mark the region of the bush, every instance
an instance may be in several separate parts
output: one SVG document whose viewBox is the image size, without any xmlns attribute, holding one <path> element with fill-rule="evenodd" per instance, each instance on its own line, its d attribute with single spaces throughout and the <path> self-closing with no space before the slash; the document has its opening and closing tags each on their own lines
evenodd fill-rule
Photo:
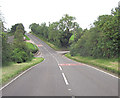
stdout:
<svg viewBox="0 0 120 98">
<path fill-rule="evenodd" d="M 29 55 L 26 53 L 28 52 L 22 51 L 18 48 L 16 48 L 13 50 L 12 57 L 12 61 L 19 63 L 25 62 L 31 59 L 32 55 L 31 54 Z"/>
</svg>

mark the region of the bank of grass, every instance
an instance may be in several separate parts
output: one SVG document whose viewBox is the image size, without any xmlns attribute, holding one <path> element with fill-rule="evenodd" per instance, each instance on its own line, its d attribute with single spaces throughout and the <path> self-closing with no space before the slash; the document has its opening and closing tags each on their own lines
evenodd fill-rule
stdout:
<svg viewBox="0 0 120 98">
<path fill-rule="evenodd" d="M 26 35 L 23 36 L 27 39 L 25 40 L 30 40 L 30 38 Z"/>
<path fill-rule="evenodd" d="M 31 32 L 32 34 L 39 38 L 52 48 L 57 51 L 64 51 L 69 49 L 67 48 L 65 48 L 61 47 L 63 48 L 58 47 L 52 43 L 47 41 L 47 39 L 45 39 L 42 37 L 35 34 Z"/>
<path fill-rule="evenodd" d="M 35 53 L 39 50 L 37 46 L 34 44 L 27 42 L 26 43 L 26 44 L 32 53 Z"/>
<path fill-rule="evenodd" d="M 7 66 L 7 65 L 2 67 L 2 84 L 4 84 L 8 82 L 10 80 L 15 77 L 22 72 L 31 67 L 43 61 L 45 59 L 41 58 L 35 58 L 35 56 L 32 60 L 24 63 L 9 63 L 9 66 Z"/>
<path fill-rule="evenodd" d="M 120 70 L 118 70 L 118 60 L 116 59 L 95 59 L 91 57 L 87 57 L 77 56 L 71 56 L 69 53 L 64 55 L 69 58 L 79 62 L 88 64 L 92 66 L 94 66 L 98 68 L 103 69 L 118 76 L 119 75 L 120 77 Z"/>
</svg>

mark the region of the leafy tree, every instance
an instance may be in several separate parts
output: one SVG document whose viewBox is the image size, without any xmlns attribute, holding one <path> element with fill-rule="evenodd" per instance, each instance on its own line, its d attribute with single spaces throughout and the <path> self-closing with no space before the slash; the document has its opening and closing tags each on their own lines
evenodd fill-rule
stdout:
<svg viewBox="0 0 120 98">
<path fill-rule="evenodd" d="M 119 38 L 120 37 L 118 25 L 119 23 L 120 15 L 117 13 L 120 13 L 119 7 L 117 8 L 115 8 L 114 12 L 113 9 L 111 15 L 102 15 L 97 18 L 99 19 L 94 22 L 94 27 L 92 27 L 88 30 L 84 30 L 83 32 L 83 36 L 81 37 L 80 38 L 77 42 L 78 43 L 74 43 L 74 45 L 71 45 L 71 54 L 74 55 L 78 54 L 82 56 L 91 56 L 97 58 L 103 57 L 107 58 L 111 58 L 119 56 L 118 55 L 118 42 L 120 41 Z"/>
<path fill-rule="evenodd" d="M 39 33 L 37 28 L 39 25 L 40 24 L 32 23 L 29 27 L 33 33 L 38 34 Z"/>
<path fill-rule="evenodd" d="M 24 27 L 22 23 L 19 23 L 12 26 L 11 28 L 11 31 L 9 33 L 11 33 L 14 34 L 16 32 L 17 27 L 18 27 L 18 29 L 22 29 L 23 30 L 23 34 L 25 34 L 25 30 L 24 30 Z M 19 26 L 19 27 L 18 26 Z"/>
<path fill-rule="evenodd" d="M 39 24 L 34 23 L 29 26 L 29 27 L 33 33 L 34 33 L 39 36 L 40 36 L 45 39 L 46 39 L 54 44 L 59 47 L 68 47 L 69 45 L 69 40 L 72 34 L 72 31 L 76 25 L 73 25 L 76 23 L 72 21 L 76 20 L 75 19 L 75 17 L 70 16 L 67 14 L 65 15 L 57 22 L 49 23 L 49 26 L 46 26 L 46 23 L 43 23 L 39 25 Z M 76 35 L 78 36 L 77 33 Z"/>
<path fill-rule="evenodd" d="M 13 55 L 11 57 L 12 61 L 19 63 L 29 61 L 27 60 L 31 60 L 32 56 L 32 55 L 26 44 L 23 40 L 24 28 L 20 23 L 16 28 L 16 29 L 14 37 L 14 39 L 15 37 L 14 42 L 12 46 L 13 47 L 12 50 L 13 51 L 11 55 Z"/>
<path fill-rule="evenodd" d="M 11 54 L 12 50 L 11 52 L 11 47 L 9 43 L 7 43 L 7 35 L 4 33 L 2 33 L 2 62 L 4 66 L 4 62 L 5 63 L 9 61 L 11 61 L 10 56 L 11 58 Z"/>
<path fill-rule="evenodd" d="M 74 22 L 73 22 L 75 19 L 75 17 L 70 16 L 67 14 L 65 14 L 62 18 L 61 20 L 60 18 L 59 25 L 60 26 L 58 26 L 61 31 L 65 31 L 66 33 L 70 33 L 70 30 L 74 28 Z"/>
</svg>

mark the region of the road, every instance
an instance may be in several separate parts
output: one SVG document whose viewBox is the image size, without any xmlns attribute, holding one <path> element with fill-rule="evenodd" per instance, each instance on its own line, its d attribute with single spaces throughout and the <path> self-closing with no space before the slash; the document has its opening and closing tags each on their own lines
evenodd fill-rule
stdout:
<svg viewBox="0 0 120 98">
<path fill-rule="evenodd" d="M 59 54 L 45 43 L 38 38 L 31 34 L 28 34 L 28 35 L 32 41 L 37 44 L 41 52 L 42 57 L 46 58 L 45 59 L 44 61 L 38 64 L 33 68 L 27 72 L 10 84 L 3 89 L 2 92 L 3 96 L 118 96 L 118 78 L 112 76 L 94 68 L 89 66 L 85 64 L 80 63 L 69 59 Z"/>
</svg>

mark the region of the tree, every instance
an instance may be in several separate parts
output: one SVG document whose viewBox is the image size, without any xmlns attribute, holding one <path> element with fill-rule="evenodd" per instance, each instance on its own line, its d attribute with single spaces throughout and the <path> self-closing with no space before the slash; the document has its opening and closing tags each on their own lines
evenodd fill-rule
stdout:
<svg viewBox="0 0 120 98">
<path fill-rule="evenodd" d="M 38 32 L 37 28 L 39 25 L 40 24 L 32 23 L 29 27 L 33 33 L 37 34 Z"/>
<path fill-rule="evenodd" d="M 19 63 L 29 61 L 27 60 L 31 60 L 32 56 L 32 55 L 26 44 L 23 40 L 24 28 L 20 23 L 16 28 L 16 30 L 14 36 L 14 42 L 12 46 L 12 51 L 13 51 L 11 55 L 13 56 L 11 56 L 12 60 L 13 61 Z"/>
<path fill-rule="evenodd" d="M 47 24 L 46 23 L 42 23 L 41 25 L 34 23 L 32 23 L 29 27 L 33 33 L 34 33 L 39 36 L 41 36 L 41 37 L 46 39 L 54 44 L 59 47 L 68 47 L 69 45 L 69 40 L 72 34 L 72 30 L 73 30 L 75 26 L 73 21 L 75 20 L 75 17 L 70 16 L 67 14 L 63 16 L 62 19 L 61 19 L 57 22 L 49 23 L 49 27 L 45 25 Z"/>
<path fill-rule="evenodd" d="M 66 14 L 61 18 L 63 19 L 60 19 L 58 27 L 61 33 L 60 35 L 62 36 L 60 38 L 61 46 L 65 47 L 69 46 L 69 40 L 72 34 L 70 31 L 74 29 L 75 25 L 74 26 L 75 22 L 73 22 L 75 19 L 75 17 L 70 16 L 67 14 Z"/>
<path fill-rule="evenodd" d="M 25 34 L 25 32 L 24 27 L 22 23 L 18 23 L 16 24 L 11 27 L 11 31 L 8 33 L 10 33 L 14 34 L 17 28 L 18 27 L 18 29 L 22 29 L 23 30 L 23 34 Z M 19 25 L 19 28 L 18 26 Z"/>
<path fill-rule="evenodd" d="M 12 60 L 11 59 L 10 56 L 11 58 L 11 51 L 12 53 L 11 48 L 11 47 L 9 43 L 7 43 L 7 38 L 6 34 L 2 32 L 2 62 L 4 66 L 4 62 L 5 63 Z"/>
<path fill-rule="evenodd" d="M 75 19 L 75 17 L 70 16 L 67 14 L 66 14 L 61 18 L 63 19 L 60 19 L 58 28 L 61 30 L 67 32 L 65 33 L 70 33 L 70 30 L 74 28 L 74 22 L 73 22 Z"/>
<path fill-rule="evenodd" d="M 77 42 L 72 44 L 71 47 L 71 52 L 69 52 L 73 55 L 80 54 L 78 55 L 85 56 L 91 56 L 97 58 L 111 58 L 115 57 L 114 58 L 118 57 L 118 51 L 119 51 L 118 47 L 120 40 L 119 27 L 118 25 L 120 21 L 119 22 L 120 18 L 120 7 L 118 7 L 113 10 L 112 9 L 111 15 L 103 15 L 99 16 L 97 20 L 94 22 L 94 26 L 92 27 L 88 30 L 84 30 L 83 33 L 82 37 L 80 37 L 80 38 Z"/>
</svg>

